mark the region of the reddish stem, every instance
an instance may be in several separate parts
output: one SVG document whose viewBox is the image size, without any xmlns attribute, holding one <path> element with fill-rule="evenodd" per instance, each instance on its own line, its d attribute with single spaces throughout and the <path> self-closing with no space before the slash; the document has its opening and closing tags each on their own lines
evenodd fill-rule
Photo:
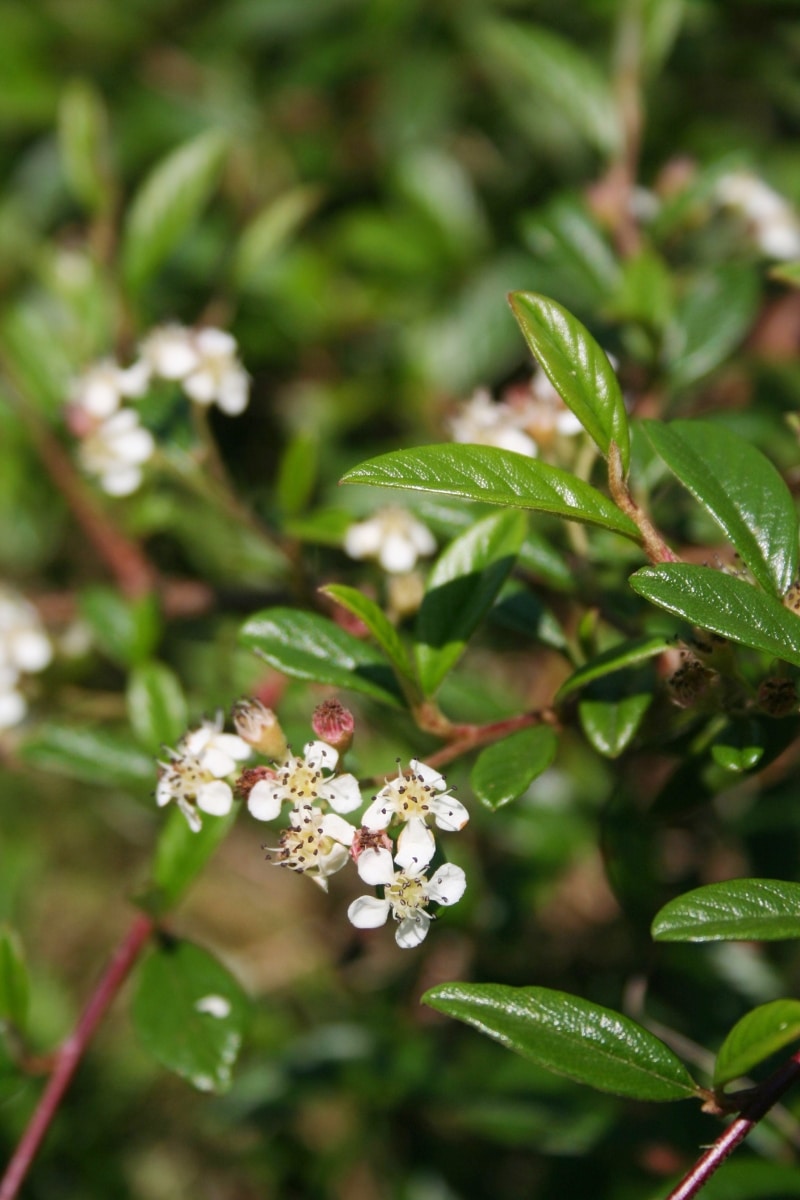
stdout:
<svg viewBox="0 0 800 1200">
<path fill-rule="evenodd" d="M 140 912 L 134 920 L 125 938 L 117 948 L 105 972 L 88 1002 L 73 1032 L 60 1047 L 55 1058 L 55 1065 L 29 1123 L 0 1183 L 0 1200 L 14 1200 L 40 1146 L 55 1116 L 64 1095 L 91 1039 L 155 928 L 154 919 Z"/>
</svg>

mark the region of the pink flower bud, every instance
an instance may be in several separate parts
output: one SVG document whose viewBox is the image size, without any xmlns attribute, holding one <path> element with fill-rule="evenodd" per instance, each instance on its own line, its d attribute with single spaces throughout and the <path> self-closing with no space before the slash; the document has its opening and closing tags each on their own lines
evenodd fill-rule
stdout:
<svg viewBox="0 0 800 1200">
<path fill-rule="evenodd" d="M 355 724 L 353 714 L 348 710 L 335 698 L 330 698 L 319 705 L 314 711 L 311 723 L 313 731 L 318 738 L 338 751 L 341 756 L 348 750 L 352 742 Z"/>
</svg>

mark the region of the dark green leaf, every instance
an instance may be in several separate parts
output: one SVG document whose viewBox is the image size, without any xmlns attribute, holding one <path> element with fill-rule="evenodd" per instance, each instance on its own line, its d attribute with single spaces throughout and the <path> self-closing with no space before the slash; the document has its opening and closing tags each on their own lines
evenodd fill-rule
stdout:
<svg viewBox="0 0 800 1200">
<path fill-rule="evenodd" d="M 249 1007 L 248 1000 L 238 983 L 218 961 L 205 951 L 187 942 L 171 942 L 160 946 L 142 963 L 132 1009 L 134 1023 L 138 1036 L 160 1064 L 180 1075 L 201 1091 L 224 1092 L 231 1085 L 233 1067 L 239 1052 Z"/>
<path fill-rule="evenodd" d="M 538 210 L 523 220 L 522 231 L 525 241 L 536 258 L 536 272 L 541 290 L 565 298 L 569 295 L 571 304 L 577 308 L 604 304 L 620 285 L 620 268 L 609 243 L 583 203 L 570 197 L 559 196 L 542 210 Z"/>
<path fill-rule="evenodd" d="M 204 816 L 201 829 L 193 833 L 182 813 L 176 807 L 172 806 L 162 829 L 156 847 L 153 868 L 154 891 L 144 897 L 143 904 L 161 914 L 172 909 L 226 836 L 236 819 L 239 807 L 234 805 L 230 813 L 223 817 Z"/>
<path fill-rule="evenodd" d="M 319 589 L 362 621 L 400 673 L 408 679 L 414 680 L 414 670 L 408 653 L 397 630 L 379 606 L 358 590 L 344 585 L 331 584 Z"/>
<path fill-rule="evenodd" d="M 616 1012 L 563 992 L 537 987 L 518 988 L 491 984 L 453 984 L 443 984 L 424 993 L 423 1002 L 472 1026 L 544 1068 L 607 1092 L 633 1098 L 659 1101 L 683 1099 L 695 1094 L 697 1089 L 685 1066 L 662 1041 L 634 1022 Z"/>
<path fill-rule="evenodd" d="M 541 600 L 524 585 L 513 579 L 508 581 L 501 591 L 498 601 L 491 610 L 490 618 L 493 623 L 503 626 L 529 639 L 535 640 L 556 650 L 564 651 L 568 645 L 566 634 L 553 613 Z"/>
<path fill-rule="evenodd" d="M 587 739 L 598 753 L 612 759 L 618 757 L 633 740 L 653 699 L 652 693 L 641 693 L 610 700 L 582 700 L 578 706 L 579 719 Z"/>
<path fill-rule="evenodd" d="M 361 483 L 454 495 L 482 502 L 552 513 L 562 517 L 601 526 L 639 542 L 640 534 L 634 523 L 605 496 L 567 471 L 509 451 L 487 446 L 440 444 L 388 453 L 367 461 L 352 469 L 343 478 L 341 483 Z"/>
<path fill-rule="evenodd" d="M 186 729 L 188 720 L 187 704 L 178 678 L 166 665 L 156 661 L 151 661 L 134 668 L 129 676 L 127 690 L 127 708 L 132 729 L 143 746 L 154 754 L 164 745 L 174 747 Z"/>
<path fill-rule="evenodd" d="M 393 675 L 387 661 L 368 644 L 345 632 L 328 619 L 313 613 L 286 608 L 271 608 L 255 614 L 243 626 L 240 635 L 241 641 L 278 670 L 292 677 L 336 686 L 361 692 L 391 705 L 399 707 L 400 701 Z"/>
<path fill-rule="evenodd" d="M 669 563 L 640 569 L 629 579 L 633 590 L 655 604 L 702 628 L 796 665 L 800 665 L 800 618 L 782 605 L 779 601 L 740 579 L 709 567 L 680 563 Z"/>
<path fill-rule="evenodd" d="M 766 590 L 784 594 L 796 579 L 798 555 L 798 517 L 792 496 L 776 468 L 758 449 L 720 424 L 702 421 L 675 421 L 668 424 L 648 420 L 644 425 L 649 441 L 676 476 L 717 521 L 757 580 Z"/>
<path fill-rule="evenodd" d="M 26 1027 L 29 1002 L 29 978 L 22 943 L 16 931 L 7 925 L 0 925 L 0 1029 L 7 1023 L 20 1032 L 24 1032 Z"/>
<path fill-rule="evenodd" d="M 126 600 L 112 588 L 99 586 L 86 589 L 79 597 L 79 611 L 90 627 L 93 639 L 102 652 L 118 665 L 129 666 L 143 662 L 151 655 L 161 635 L 161 621 L 155 596 L 148 595 L 134 601 Z"/>
<path fill-rule="evenodd" d="M 653 921 L 652 934 L 657 941 L 784 940 L 800 937 L 800 884 L 768 879 L 738 879 L 697 888 L 678 897 L 662 908 Z"/>
<path fill-rule="evenodd" d="M 627 415 L 619 383 L 606 353 L 578 320 L 556 301 L 534 293 L 515 292 L 510 295 L 511 307 L 532 353 L 562 398 L 606 456 L 612 441 L 619 447 L 623 468 L 627 471 L 630 454 L 630 441 Z"/>
<path fill-rule="evenodd" d="M 555 756 L 558 744 L 556 734 L 550 726 L 542 725 L 516 732 L 483 750 L 476 761 L 471 774 L 471 786 L 477 797 L 488 807 L 494 810 L 514 800 L 523 794 L 531 783 L 550 766 Z"/>
<path fill-rule="evenodd" d="M 742 340 L 756 317 L 760 300 L 760 290 L 757 275 L 751 268 L 737 265 L 727 265 L 716 268 L 715 274 L 707 273 L 696 280 L 681 302 L 666 340 L 669 380 L 675 387 L 685 387 L 700 379 L 722 363 Z"/>
<path fill-rule="evenodd" d="M 34 736 L 25 742 L 20 749 L 21 757 L 31 766 L 86 783 L 102 785 L 134 786 L 150 780 L 155 786 L 156 767 L 152 758 L 132 743 L 128 737 L 105 730 L 85 727 L 49 724 L 39 728 Z"/>
<path fill-rule="evenodd" d="M 582 666 L 562 684 L 555 697 L 556 704 L 562 702 L 576 691 L 594 681 L 621 670 L 638 664 L 665 651 L 673 644 L 674 639 L 660 635 L 653 637 L 644 637 L 621 643 L 612 647 Z"/>
<path fill-rule="evenodd" d="M 731 1030 L 719 1050 L 714 1069 L 714 1086 L 718 1087 L 748 1074 L 752 1068 L 772 1054 L 800 1038 L 800 1001 L 792 999 L 781 999 L 759 1006 L 744 1016 Z"/>
<path fill-rule="evenodd" d="M 486 613 L 513 566 L 526 532 L 526 520 L 520 512 L 507 511 L 490 515 L 478 522 L 452 542 L 439 557 L 429 575 L 425 595 L 416 621 L 414 651 L 420 682 L 425 694 L 431 695 L 463 653 L 470 637 Z"/>
</svg>

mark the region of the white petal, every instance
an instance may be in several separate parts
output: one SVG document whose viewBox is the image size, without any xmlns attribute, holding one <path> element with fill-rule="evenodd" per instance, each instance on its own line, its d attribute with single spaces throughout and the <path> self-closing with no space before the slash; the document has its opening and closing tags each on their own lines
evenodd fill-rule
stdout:
<svg viewBox="0 0 800 1200">
<path fill-rule="evenodd" d="M 361 929 L 376 928 L 385 924 L 390 910 L 390 905 L 388 901 L 369 896 L 362 896 L 351 903 L 347 911 L 348 918 L 353 925 Z"/>
<path fill-rule="evenodd" d="M 439 772 L 416 759 L 412 759 L 409 764 L 411 770 L 414 775 L 421 777 L 422 781 L 426 786 L 435 788 L 438 791 L 444 791 L 447 786 L 445 778 Z"/>
<path fill-rule="evenodd" d="M 147 461 L 152 455 L 155 448 L 155 443 L 152 435 L 148 430 L 136 427 L 114 441 L 112 447 L 115 454 L 126 463 L 137 464 Z"/>
<path fill-rule="evenodd" d="M 8 729 L 20 723 L 26 715 L 27 707 L 24 697 L 18 692 L 9 690 L 0 692 L 0 729 Z"/>
<path fill-rule="evenodd" d="M 221 411 L 231 416 L 240 415 L 247 407 L 249 399 L 249 376 L 242 368 L 234 368 L 225 373 L 220 382 L 217 399 L 217 404 Z"/>
<path fill-rule="evenodd" d="M 76 392 L 76 403 L 94 418 L 102 419 L 110 416 L 119 408 L 120 398 L 119 391 L 113 379 L 106 374 L 90 374 Z"/>
<path fill-rule="evenodd" d="M 538 447 L 535 441 L 527 434 L 515 428 L 506 427 L 492 432 L 491 440 L 487 437 L 485 442 L 501 449 L 509 450 L 527 457 L 538 458 Z"/>
<path fill-rule="evenodd" d="M 377 554 L 380 548 L 383 536 L 382 528 L 378 520 L 367 520 L 350 526 L 346 532 L 344 542 L 344 550 L 351 558 L 360 559 L 371 557 Z"/>
<path fill-rule="evenodd" d="M 142 396 L 147 390 L 150 380 L 150 367 L 145 361 L 139 360 L 126 369 L 119 369 L 117 377 L 119 389 L 122 395 L 129 398 L 136 398 Z"/>
<path fill-rule="evenodd" d="M 347 863 L 350 856 L 347 847 L 336 843 L 331 848 L 327 853 L 321 854 L 318 860 L 318 868 L 321 878 L 332 875 L 342 869 Z"/>
<path fill-rule="evenodd" d="M 185 800 L 179 798 L 177 801 L 178 807 L 186 819 L 191 831 L 197 833 L 202 827 L 202 822 L 200 817 L 195 808 Z"/>
<path fill-rule="evenodd" d="M 336 814 L 331 813 L 325 815 L 320 822 L 324 834 L 347 847 L 351 846 L 356 832 L 355 827 Z"/>
<path fill-rule="evenodd" d="M 383 830 L 387 828 L 393 814 L 393 809 L 388 804 L 384 789 L 377 796 L 362 816 L 362 824 L 372 831 Z"/>
<path fill-rule="evenodd" d="M 215 778 L 220 779 L 232 773 L 236 768 L 236 762 L 231 756 L 214 744 L 210 746 L 202 753 L 201 760 L 203 768 L 211 773 Z"/>
<path fill-rule="evenodd" d="M 343 813 L 351 812 L 360 807 L 362 800 L 358 782 L 352 774 L 345 774 L 326 781 L 318 786 L 318 795 L 327 800 L 336 812 Z"/>
<path fill-rule="evenodd" d="M 142 471 L 137 467 L 127 467 L 122 469 L 118 468 L 102 473 L 100 480 L 101 487 L 109 496 L 127 496 L 136 491 L 142 480 Z"/>
<path fill-rule="evenodd" d="M 357 870 L 359 875 L 364 882 L 371 886 L 385 885 L 391 883 L 395 874 L 390 850 L 383 848 L 377 849 L 366 849 L 359 856 L 357 862 Z"/>
<path fill-rule="evenodd" d="M 157 783 L 155 795 L 157 805 L 160 807 L 164 806 L 172 800 L 173 796 L 173 792 L 168 775 L 164 776 Z"/>
<path fill-rule="evenodd" d="M 414 948 L 420 944 L 427 935 L 431 919 L 428 914 L 420 911 L 413 917 L 406 917 L 399 923 L 395 935 L 395 939 L 399 947 L 405 949 Z"/>
<path fill-rule="evenodd" d="M 252 748 L 241 738 L 234 734 L 222 733 L 217 733 L 214 738 L 215 747 L 220 749 L 237 761 L 243 761 L 249 758 L 252 752 Z"/>
<path fill-rule="evenodd" d="M 268 821 L 274 819 L 280 814 L 283 799 L 282 790 L 265 780 L 259 780 L 250 791 L 247 802 L 248 809 L 254 818 L 261 821 Z"/>
<path fill-rule="evenodd" d="M 229 333 L 214 327 L 205 327 L 197 331 L 195 338 L 195 345 L 203 357 L 223 358 L 233 356 L 237 350 L 237 344 L 235 338 Z"/>
<path fill-rule="evenodd" d="M 427 896 L 438 903 L 444 905 L 451 905 L 457 902 L 463 895 L 466 888 L 466 877 L 463 869 L 451 863 L 446 863 L 436 870 L 425 888 Z"/>
<path fill-rule="evenodd" d="M 435 850 L 435 840 L 431 831 L 422 818 L 412 818 L 403 828 L 398 839 L 395 860 L 398 865 L 405 870 L 411 868 L 419 869 L 427 865 L 433 857 Z"/>
<path fill-rule="evenodd" d="M 43 670 L 50 662 L 52 658 L 52 647 L 47 635 L 35 629 L 26 629 L 12 635 L 10 642 L 10 654 L 14 663 L 20 670 L 28 672 L 37 672 Z"/>
<path fill-rule="evenodd" d="M 323 769 L 332 770 L 337 766 L 339 756 L 337 751 L 331 746 L 319 739 L 305 744 L 304 749 L 304 758 L 307 765 L 313 770 Z"/>
<path fill-rule="evenodd" d="M 378 557 L 381 566 L 389 573 L 400 574 L 406 573 L 414 567 L 418 556 L 416 548 L 407 535 L 391 533 L 383 540 Z"/>
<path fill-rule="evenodd" d="M 469 812 L 462 803 L 451 796 L 431 798 L 429 802 L 430 809 L 434 815 L 436 825 L 441 829 L 452 832 L 461 830 L 469 820 Z"/>
<path fill-rule="evenodd" d="M 233 800 L 232 791 L 229 785 L 219 780 L 216 780 L 203 785 L 198 789 L 197 804 L 201 810 L 212 815 L 223 816 L 230 812 Z"/>
<path fill-rule="evenodd" d="M 216 397 L 217 387 L 217 382 L 212 372 L 207 369 L 200 368 L 189 375 L 183 380 L 183 388 L 190 399 L 202 405 L 210 405 Z"/>
</svg>

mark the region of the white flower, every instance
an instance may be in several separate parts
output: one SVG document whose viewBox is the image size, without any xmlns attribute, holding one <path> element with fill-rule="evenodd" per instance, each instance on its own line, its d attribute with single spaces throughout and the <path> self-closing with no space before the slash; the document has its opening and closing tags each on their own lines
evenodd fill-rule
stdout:
<svg viewBox="0 0 800 1200">
<path fill-rule="evenodd" d="M 154 328 L 139 347 L 142 358 L 154 375 L 167 380 L 181 381 L 198 366 L 199 358 L 192 329 L 176 324 L 169 324 Z"/>
<path fill-rule="evenodd" d="M 404 509 L 393 507 L 381 509 L 373 518 L 351 525 L 346 532 L 344 543 L 345 552 L 353 559 L 375 558 L 387 572 L 401 574 L 409 572 L 413 569 L 419 557 L 432 554 L 436 551 L 436 542 L 429 529 Z"/>
<path fill-rule="evenodd" d="M 214 403 L 227 415 L 239 415 L 247 406 L 249 398 L 249 377 L 238 359 L 236 341 L 228 332 L 211 327 L 195 330 L 175 324 L 158 327 L 142 342 L 141 353 L 155 375 L 165 379 L 179 381 L 188 397 L 197 404 L 208 406 Z"/>
<path fill-rule="evenodd" d="M 718 203 L 737 212 L 749 223 L 753 239 L 765 255 L 775 259 L 788 260 L 800 258 L 800 222 L 794 210 L 787 200 L 751 171 L 739 170 L 722 175 L 716 184 L 715 197 Z"/>
<path fill-rule="evenodd" d="M 449 424 L 452 439 L 459 443 L 494 446 L 530 457 L 536 457 L 538 453 L 536 442 L 522 430 L 518 413 L 508 404 L 494 402 L 487 389 L 477 389 L 469 400 L 465 401 L 451 418 Z"/>
<path fill-rule="evenodd" d="M 180 742 L 178 749 L 180 753 L 197 759 L 203 767 L 219 778 L 229 775 L 235 771 L 237 762 L 244 761 L 251 755 L 251 747 L 242 739 L 236 735 L 222 732 L 223 724 L 223 715 L 219 712 L 214 721 L 205 721 L 196 729 L 189 731 Z"/>
<path fill-rule="evenodd" d="M 390 780 L 375 797 L 362 818 L 363 825 L 373 831 L 386 829 L 395 817 L 405 825 L 399 836 L 395 860 L 401 868 L 423 868 L 433 857 L 435 842 L 427 823 L 430 816 L 438 827 L 446 831 L 457 831 L 463 828 L 469 818 L 468 810 L 448 792 L 445 778 L 432 768 L 416 760 L 411 760 L 409 774 L 405 775 L 400 771 L 396 779 Z"/>
<path fill-rule="evenodd" d="M 89 474 L 98 476 L 100 485 L 109 495 L 118 496 L 129 495 L 137 489 L 143 477 L 142 466 L 151 456 L 155 448 L 153 438 L 149 431 L 141 427 L 137 413 L 131 409 L 122 409 L 99 424 L 81 441 L 78 454 L 83 467 Z"/>
<path fill-rule="evenodd" d="M 46 668 L 52 659 L 52 645 L 42 625 L 36 610 L 25 598 L 8 587 L 0 589 L 0 729 L 10 728 L 22 721 L 27 711 L 27 703 L 19 687 L 20 677 L 24 674 L 36 673 Z"/>
<path fill-rule="evenodd" d="M 426 910 L 431 900 L 445 907 L 456 903 L 464 893 L 466 886 L 465 874 L 461 868 L 452 864 L 445 864 L 434 872 L 429 881 L 423 871 L 411 872 L 394 872 L 388 852 L 381 860 L 380 869 L 373 861 L 361 868 L 366 855 L 381 853 L 366 850 L 359 860 L 359 873 L 368 872 L 370 881 L 384 886 L 384 897 L 362 896 L 351 903 L 348 909 L 348 918 L 355 927 L 364 929 L 375 928 L 384 924 L 391 913 L 398 924 L 394 937 L 401 948 L 412 948 L 420 944 L 426 936 L 432 917 Z"/>
<path fill-rule="evenodd" d="M 302 804 L 290 813 L 291 827 L 281 832 L 278 847 L 270 851 L 266 857 L 278 865 L 310 876 L 324 891 L 328 890 L 327 878 L 345 866 L 349 858 L 349 850 L 357 830 L 341 817 L 333 813 L 324 813 L 320 808 L 307 804 Z"/>
<path fill-rule="evenodd" d="M 150 373 L 147 365 L 141 361 L 128 368 L 121 368 L 114 360 L 106 359 L 91 366 L 73 383 L 70 393 L 70 403 L 94 420 L 103 420 L 113 415 L 119 408 L 122 398 L 135 398 L 144 394 L 148 386 Z"/>
<path fill-rule="evenodd" d="M 172 801 L 176 803 L 195 833 L 201 828 L 201 819 L 197 810 L 216 816 L 223 816 L 230 812 L 233 801 L 232 788 L 225 778 L 235 772 L 237 762 L 249 756 L 251 750 L 239 737 L 222 733 L 222 714 L 213 721 L 204 721 L 198 729 L 190 730 L 181 740 L 176 751 L 170 751 L 171 761 L 158 763 L 161 769 L 156 791 L 156 802 L 161 807 Z"/>
<path fill-rule="evenodd" d="M 323 770 L 334 771 L 340 756 L 334 748 L 321 741 L 313 741 L 306 744 L 303 759 L 290 755 L 274 770 L 274 778 L 260 780 L 252 787 L 247 800 L 249 811 L 257 820 L 268 821 L 277 818 L 285 801 L 295 809 L 323 799 L 337 812 L 347 813 L 361 806 L 361 796 L 357 780 L 350 774 L 327 777 L 323 776 Z"/>
</svg>

